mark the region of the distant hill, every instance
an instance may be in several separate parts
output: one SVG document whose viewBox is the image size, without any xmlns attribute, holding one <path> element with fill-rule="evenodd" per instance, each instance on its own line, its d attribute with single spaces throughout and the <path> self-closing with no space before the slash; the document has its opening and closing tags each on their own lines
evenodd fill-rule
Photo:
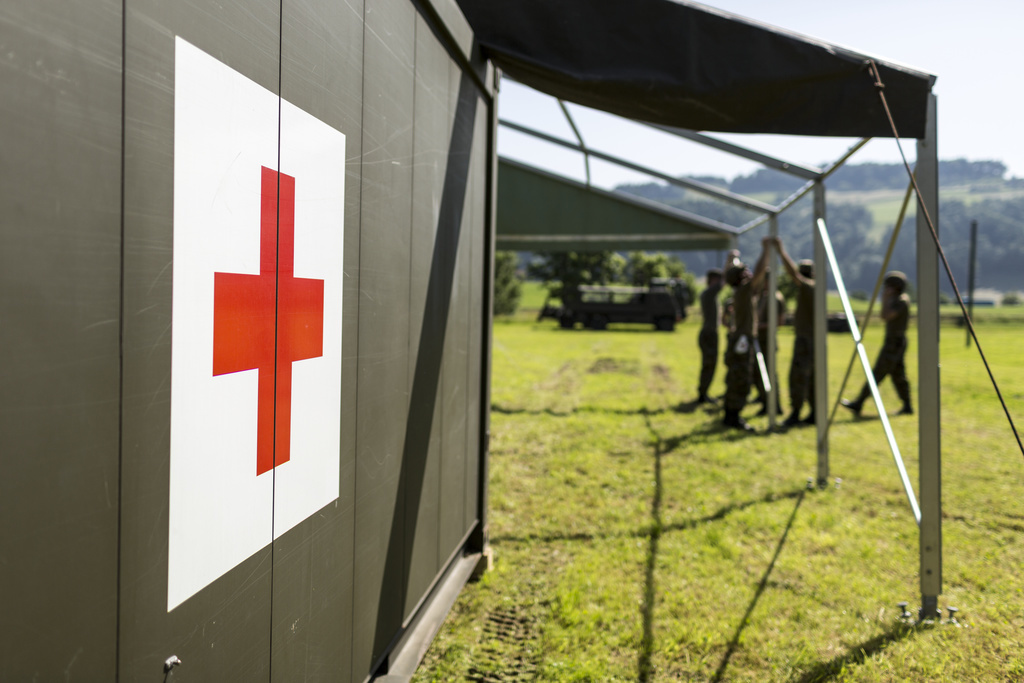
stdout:
<svg viewBox="0 0 1024 683">
<path fill-rule="evenodd" d="M 1006 178 L 1006 166 L 1000 161 L 971 161 L 960 159 L 940 162 L 940 237 L 960 288 L 966 288 L 970 220 L 979 221 L 977 286 L 1004 291 L 1024 291 L 1024 179 Z M 827 180 L 827 221 L 846 284 L 851 291 L 872 291 L 907 184 L 906 171 L 901 164 L 866 163 L 846 165 Z M 710 198 L 703 194 L 660 183 L 621 185 L 616 190 L 658 201 L 738 226 L 757 215 Z M 768 202 L 778 202 L 804 183 L 778 171 L 762 169 L 752 174 L 731 179 L 704 176 L 696 179 L 742 194 L 755 195 Z M 813 250 L 813 228 L 810 201 L 806 198 L 780 217 L 780 233 L 794 258 L 809 257 Z M 894 251 L 891 265 L 913 277 L 916 271 L 913 207 Z M 724 255 L 714 252 L 681 252 L 680 257 L 698 276 L 711 266 L 718 266 Z M 740 250 L 751 258 L 757 254 L 764 227 L 740 237 Z M 953 292 L 943 272 L 941 279 L 943 291 Z"/>
<path fill-rule="evenodd" d="M 829 178 L 828 186 L 831 191 L 847 192 L 852 191 L 861 192 L 887 189 L 898 190 L 906 189 L 907 181 L 905 167 L 899 163 L 864 163 L 844 165 Z M 979 184 L 1001 186 L 1009 188 L 1024 188 L 1024 179 L 1005 179 L 1007 169 L 1004 163 L 992 160 L 974 161 L 957 159 L 940 161 L 939 176 L 941 186 L 962 186 Z M 727 189 L 737 193 L 749 195 L 768 193 L 790 194 L 802 186 L 804 181 L 774 169 L 762 168 L 751 174 L 738 176 L 731 180 L 715 176 L 690 176 L 695 180 Z M 666 188 L 671 191 L 677 188 L 659 183 L 649 183 L 636 185 L 623 185 L 616 189 L 641 195 L 646 190 L 637 192 L 633 188 L 651 188 L 649 192 L 659 192 L 658 188 Z"/>
</svg>

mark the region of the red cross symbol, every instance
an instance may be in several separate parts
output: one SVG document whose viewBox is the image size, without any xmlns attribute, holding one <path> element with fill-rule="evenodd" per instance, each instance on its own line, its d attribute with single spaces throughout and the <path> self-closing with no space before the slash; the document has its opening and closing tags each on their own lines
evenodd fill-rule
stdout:
<svg viewBox="0 0 1024 683">
<path fill-rule="evenodd" d="M 254 369 L 258 371 L 257 477 L 290 459 L 292 362 L 323 356 L 324 280 L 294 278 L 294 234 L 295 178 L 262 167 L 260 274 L 256 275 L 216 272 L 214 295 L 213 376 Z"/>
</svg>

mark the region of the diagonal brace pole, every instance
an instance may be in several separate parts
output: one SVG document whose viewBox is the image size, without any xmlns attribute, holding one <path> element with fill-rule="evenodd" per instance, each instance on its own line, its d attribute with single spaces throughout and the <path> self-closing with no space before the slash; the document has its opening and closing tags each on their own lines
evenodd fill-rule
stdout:
<svg viewBox="0 0 1024 683">
<path fill-rule="evenodd" d="M 755 337 L 754 342 L 755 355 L 760 374 L 762 380 L 766 395 L 772 391 L 772 385 L 768 368 L 766 362 L 766 358 L 758 340 Z"/>
<path fill-rule="evenodd" d="M 909 185 L 894 228 L 886 254 L 883 260 L 875 287 L 870 299 L 868 309 L 864 319 L 864 328 L 861 332 L 865 332 L 871 321 L 874 304 L 881 289 L 885 274 L 904 221 L 909 202 L 913 194 L 913 186 Z M 841 398 L 845 390 L 854 364 L 857 358 L 856 348 L 851 357 L 828 420 L 825 427 L 826 432 L 830 429 L 840 404 Z"/>
<path fill-rule="evenodd" d="M 825 221 L 819 218 L 816 225 L 824 245 L 831 269 L 835 278 L 846 316 L 850 324 L 851 332 L 874 400 L 879 410 L 879 415 L 910 506 L 917 524 L 921 524 L 921 512 L 894 436 L 865 350 L 857 323 L 847 293 L 829 237 Z"/>
</svg>

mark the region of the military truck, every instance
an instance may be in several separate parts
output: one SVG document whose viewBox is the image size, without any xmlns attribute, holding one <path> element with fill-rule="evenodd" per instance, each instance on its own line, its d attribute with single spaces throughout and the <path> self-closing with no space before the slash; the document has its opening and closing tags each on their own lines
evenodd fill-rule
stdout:
<svg viewBox="0 0 1024 683">
<path fill-rule="evenodd" d="M 579 324 L 586 328 L 603 331 L 609 323 L 647 323 L 662 331 L 673 331 L 677 322 L 685 319 L 688 289 L 683 282 L 676 286 L 675 281 L 662 280 L 654 282 L 650 287 L 581 285 L 563 293 L 561 308 L 545 304 L 538 318 L 557 318 L 561 327 L 570 329 Z"/>
</svg>

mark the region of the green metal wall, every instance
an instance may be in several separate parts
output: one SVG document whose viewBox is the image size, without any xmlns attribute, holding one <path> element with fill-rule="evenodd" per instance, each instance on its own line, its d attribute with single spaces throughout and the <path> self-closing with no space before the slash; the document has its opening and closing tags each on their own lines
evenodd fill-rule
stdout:
<svg viewBox="0 0 1024 683">
<path fill-rule="evenodd" d="M 593 187 L 504 158 L 499 163 L 501 191 L 498 197 L 497 222 L 497 248 L 506 250 L 527 251 L 665 250 L 719 250 L 728 248 L 737 231 L 733 227 L 641 198 Z"/>
<path fill-rule="evenodd" d="M 0 9 L 5 48 L 0 71 L 0 128 L 3 132 L 0 247 L 0 492 L 0 680 L 163 680 L 164 659 L 176 654 L 183 662 L 166 680 L 364 680 L 380 665 L 448 565 L 480 531 L 480 494 L 490 239 L 493 73 L 486 63 L 468 58 L 472 36 L 453 2 L 394 0 L 235 0 L 212 2 L 13 0 Z M 338 498 L 168 611 L 168 533 L 174 228 L 176 37 L 188 43 L 345 135 L 343 314 Z"/>
<path fill-rule="evenodd" d="M 67 3 L 57 0 L 4 3 L 0 9 L 0 93 L 0 129 L 3 139 L 0 161 L 0 371 L 0 473 L 0 680 L 113 680 L 116 674 L 118 572 L 120 280 L 121 274 L 121 5 L 115 2 Z"/>
</svg>

